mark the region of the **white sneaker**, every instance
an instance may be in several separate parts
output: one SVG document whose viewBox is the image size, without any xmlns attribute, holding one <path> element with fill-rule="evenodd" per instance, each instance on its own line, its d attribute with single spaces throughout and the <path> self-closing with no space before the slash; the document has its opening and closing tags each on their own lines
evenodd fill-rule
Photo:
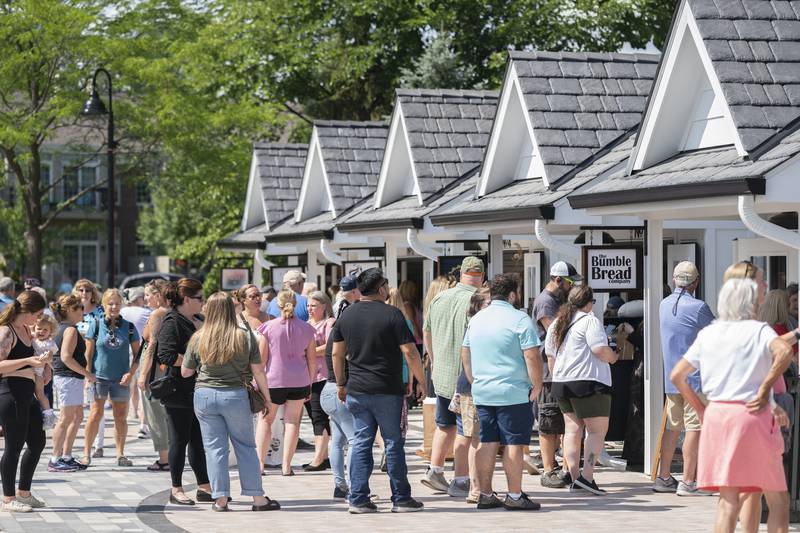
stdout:
<svg viewBox="0 0 800 533">
<path fill-rule="evenodd" d="M 17 496 L 16 501 L 29 506 L 34 509 L 39 508 L 43 508 L 47 505 L 42 501 L 37 498 L 31 493 L 31 495 L 27 497 Z"/>
<path fill-rule="evenodd" d="M 5 502 L 0 503 L 0 511 L 7 512 L 29 513 L 33 511 L 32 507 L 19 501 L 15 499 L 9 502 Z"/>
<path fill-rule="evenodd" d="M 680 481 L 677 488 L 676 493 L 677 496 L 707 496 L 712 494 L 710 492 L 698 489 L 696 481 L 688 482 Z"/>
</svg>

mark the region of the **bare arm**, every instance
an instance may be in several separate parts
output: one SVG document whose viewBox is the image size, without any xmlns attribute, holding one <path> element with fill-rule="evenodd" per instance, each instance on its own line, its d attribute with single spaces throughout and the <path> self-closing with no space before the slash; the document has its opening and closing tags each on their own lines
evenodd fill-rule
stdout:
<svg viewBox="0 0 800 533">
<path fill-rule="evenodd" d="M 313 384 L 315 380 L 317 372 L 316 357 L 316 342 L 313 338 L 309 343 L 306 349 L 307 364 L 309 373 L 310 381 Z"/>
<path fill-rule="evenodd" d="M 135 359 L 132 363 L 128 372 L 124 374 L 120 382 L 121 385 L 126 386 L 130 384 L 132 378 L 135 374 L 139 364 Z M 140 346 L 140 341 L 134 341 L 130 343 L 131 345 L 131 349 L 134 354 L 138 353 Z"/>
<path fill-rule="evenodd" d="M 250 366 L 258 389 L 264 396 L 268 405 L 271 403 L 267 379 L 263 364 L 257 363 L 259 364 L 251 364 Z"/>
<path fill-rule="evenodd" d="M 195 369 L 191 369 L 184 366 L 181 366 L 181 376 L 184 378 L 188 378 L 192 376 L 196 373 Z"/>
<path fill-rule="evenodd" d="M 36 368 L 44 367 L 45 361 L 35 356 L 22 359 L 8 360 L 9 354 L 14 345 L 15 338 L 9 326 L 0 327 L 0 374 L 6 374 L 14 372 L 26 366 L 30 366 Z"/>
<path fill-rule="evenodd" d="M 788 367 L 793 357 L 793 351 L 790 345 L 780 337 L 776 337 L 770 342 L 769 347 L 773 360 L 770 370 L 759 388 L 759 392 L 756 398 L 747 403 L 748 411 L 753 412 L 758 411 L 767 405 L 769 401 L 771 391 L 776 380 L 780 378 Z"/>
<path fill-rule="evenodd" d="M 418 325 L 414 319 L 415 317 L 415 310 L 413 306 L 407 302 L 403 302 L 403 312 L 404 316 L 411 325 L 411 330 L 416 340 L 421 337 Z"/>
<path fill-rule="evenodd" d="M 541 362 L 540 348 L 536 347 L 525 349 L 523 353 L 529 378 L 532 384 L 532 389 L 530 397 L 531 402 L 539 396 L 543 386 L 543 368 Z"/>
<path fill-rule="evenodd" d="M 697 370 L 685 359 L 681 358 L 675 366 L 670 376 L 672 382 L 686 401 L 691 405 L 702 419 L 705 410 L 705 406 L 687 381 L 688 376 Z"/>
<path fill-rule="evenodd" d="M 418 351 L 416 345 L 412 343 L 400 345 L 400 349 L 405 358 L 412 376 L 415 377 L 420 385 L 419 391 L 421 398 L 427 395 L 426 382 L 420 356 Z"/>
<path fill-rule="evenodd" d="M 608 346 L 599 346 L 591 349 L 593 355 L 602 361 L 612 364 L 618 360 L 619 354 Z"/>
<path fill-rule="evenodd" d="M 332 353 L 332 360 L 335 378 L 337 385 L 337 396 L 340 401 L 345 401 L 346 393 L 346 372 L 345 368 L 346 360 L 346 345 L 344 341 L 333 342 Z"/>
<path fill-rule="evenodd" d="M 60 351 L 60 357 L 65 366 L 71 370 L 83 376 L 91 382 L 95 382 L 95 376 L 88 370 L 80 365 L 74 358 L 74 352 L 76 347 L 79 334 L 76 328 L 70 327 L 65 330 Z"/>
</svg>

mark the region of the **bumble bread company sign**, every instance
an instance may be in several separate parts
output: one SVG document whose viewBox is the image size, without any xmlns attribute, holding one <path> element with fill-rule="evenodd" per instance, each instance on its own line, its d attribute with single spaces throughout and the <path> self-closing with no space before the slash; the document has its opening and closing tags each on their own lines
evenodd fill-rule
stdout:
<svg viewBox="0 0 800 533">
<path fill-rule="evenodd" d="M 583 262 L 585 283 L 589 285 L 594 291 L 627 291 L 641 289 L 642 263 L 641 247 L 600 247 L 586 246 L 584 250 L 584 258 Z"/>
</svg>

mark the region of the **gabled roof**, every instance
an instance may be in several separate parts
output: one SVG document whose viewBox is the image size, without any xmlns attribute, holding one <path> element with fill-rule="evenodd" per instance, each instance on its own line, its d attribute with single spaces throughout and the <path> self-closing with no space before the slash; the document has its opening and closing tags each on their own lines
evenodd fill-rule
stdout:
<svg viewBox="0 0 800 533">
<path fill-rule="evenodd" d="M 723 91 L 745 151 L 749 152 L 764 142 L 800 115 L 800 6 L 797 2 L 777 1 L 707 0 L 687 0 Z"/>
<path fill-rule="evenodd" d="M 365 197 L 375 192 L 389 126 L 384 122 L 319 121 L 315 121 L 314 125 L 319 144 L 333 207 L 337 214 L 343 212 Z"/>
<path fill-rule="evenodd" d="M 260 188 L 263 201 L 267 224 L 270 228 L 290 216 L 296 207 L 301 185 L 308 145 L 304 144 L 288 144 L 256 142 L 253 148 L 254 167 Z"/>
<path fill-rule="evenodd" d="M 659 59 L 659 55 L 649 54 L 539 52 L 515 52 L 510 52 L 511 66 L 516 73 L 530 118 L 536 143 L 543 162 L 548 183 L 555 183 L 577 165 L 587 160 L 639 123 L 646 104 Z"/>
<path fill-rule="evenodd" d="M 410 90 L 397 90 L 397 105 L 401 108 L 406 128 L 415 173 L 423 199 L 440 191 L 478 166 L 482 161 L 497 106 L 498 91 L 440 90 L 414 89 Z"/>
</svg>

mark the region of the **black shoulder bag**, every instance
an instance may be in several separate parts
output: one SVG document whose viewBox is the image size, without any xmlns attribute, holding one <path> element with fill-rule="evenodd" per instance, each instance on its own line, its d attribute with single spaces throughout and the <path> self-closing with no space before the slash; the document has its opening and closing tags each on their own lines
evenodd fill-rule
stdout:
<svg viewBox="0 0 800 533">
<path fill-rule="evenodd" d="M 262 392 L 253 386 L 252 381 L 249 381 L 243 378 L 243 383 L 244 387 L 247 392 L 250 405 L 251 412 L 254 413 L 268 412 L 268 404 Z M 248 332 L 248 347 L 250 347 L 252 342 L 256 340 L 253 332 L 243 313 L 240 316 Z"/>
<path fill-rule="evenodd" d="M 156 355 L 158 347 L 156 339 L 156 345 L 153 351 L 153 360 L 148 381 L 149 383 L 150 397 L 157 400 L 161 400 L 175 393 L 177 389 L 175 380 L 168 369 L 164 375 L 156 379 L 155 376 L 156 370 L 159 365 Z"/>
</svg>

